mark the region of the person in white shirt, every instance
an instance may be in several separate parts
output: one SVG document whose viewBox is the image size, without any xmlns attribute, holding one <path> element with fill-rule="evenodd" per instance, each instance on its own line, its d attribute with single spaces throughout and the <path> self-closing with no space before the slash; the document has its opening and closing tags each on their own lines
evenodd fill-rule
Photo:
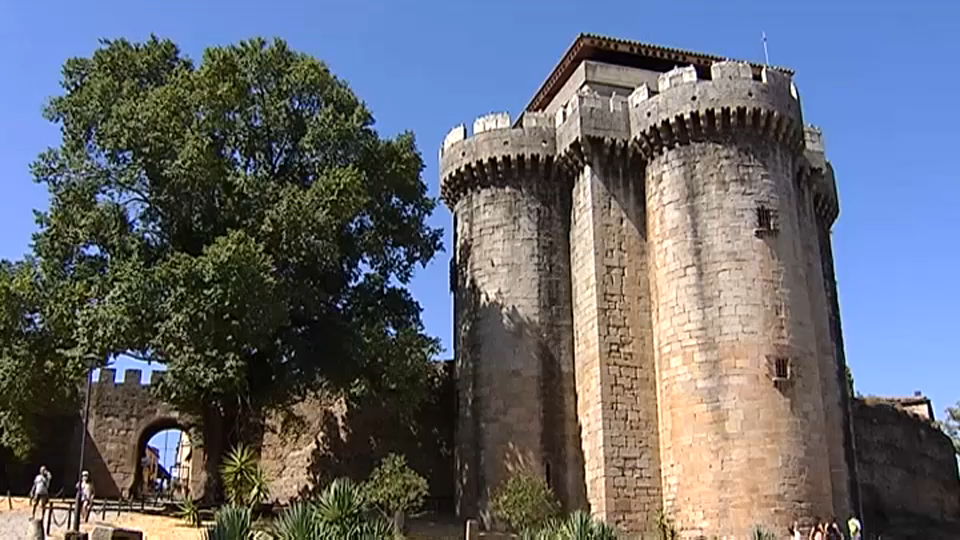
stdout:
<svg viewBox="0 0 960 540">
<path fill-rule="evenodd" d="M 89 477 L 88 471 L 83 471 L 81 475 L 81 480 L 77 487 L 81 492 L 81 508 L 83 520 L 84 522 L 88 522 L 93 505 L 95 492 L 93 484 Z"/>
<path fill-rule="evenodd" d="M 40 520 L 43 521 L 49 502 L 49 493 L 52 476 L 45 466 L 41 466 L 38 474 L 34 479 L 30 491 L 29 496 L 32 503 L 32 518 L 35 518 L 37 507 L 40 506 L 41 510 L 41 515 Z"/>
<path fill-rule="evenodd" d="M 800 530 L 799 524 L 796 520 L 788 530 L 791 536 L 790 537 L 791 540 L 802 540 L 802 536 Z"/>
</svg>

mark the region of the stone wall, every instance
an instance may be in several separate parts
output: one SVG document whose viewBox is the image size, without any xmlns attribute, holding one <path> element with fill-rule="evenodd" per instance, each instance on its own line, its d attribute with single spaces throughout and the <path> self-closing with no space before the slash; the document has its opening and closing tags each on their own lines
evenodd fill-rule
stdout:
<svg viewBox="0 0 960 540">
<path fill-rule="evenodd" d="M 960 538 L 960 485 L 956 457 L 951 441 L 928 419 L 883 400 L 872 399 L 868 400 L 856 399 L 853 405 L 858 470 L 865 528 L 872 534 L 883 534 L 884 539 L 907 538 Z"/>
<path fill-rule="evenodd" d="M 103 369 L 92 387 L 90 420 L 84 461 L 100 497 L 114 498 L 138 492 L 142 481 L 139 464 L 141 454 L 150 438 L 160 431 L 175 428 L 187 431 L 199 427 L 199 422 L 177 411 L 155 398 L 147 385 L 141 383 L 142 372 L 138 370 L 127 370 L 121 383 L 115 383 L 115 369 Z M 190 475 L 190 492 L 203 497 L 207 478 L 204 449 L 194 444 Z M 154 371 L 152 382 L 163 374 Z M 79 447 L 79 429 L 74 443 Z"/>
<path fill-rule="evenodd" d="M 456 413 L 452 362 L 436 363 L 438 374 L 436 390 L 418 412 L 407 419 L 394 410 L 372 403 L 361 406 L 348 406 L 341 400 L 317 396 L 295 406 L 296 419 L 286 419 L 275 415 L 269 419 L 260 449 L 261 461 L 268 479 L 272 498 L 280 502 L 286 502 L 295 497 L 312 493 L 336 477 L 347 477 L 357 481 L 365 480 L 382 458 L 390 453 L 403 454 L 412 468 L 429 480 L 428 509 L 452 513 L 454 494 L 453 435 Z"/>
<path fill-rule="evenodd" d="M 576 179 L 573 190 L 571 241 L 572 245 L 576 366 L 579 414 L 582 428 L 581 442 L 584 452 L 587 496 L 591 510 L 608 522 L 630 531 L 642 531 L 652 528 L 654 516 L 661 510 L 661 489 L 656 384 L 650 317 L 650 292 L 648 276 L 642 180 L 617 165 L 599 169 L 586 164 Z"/>
</svg>

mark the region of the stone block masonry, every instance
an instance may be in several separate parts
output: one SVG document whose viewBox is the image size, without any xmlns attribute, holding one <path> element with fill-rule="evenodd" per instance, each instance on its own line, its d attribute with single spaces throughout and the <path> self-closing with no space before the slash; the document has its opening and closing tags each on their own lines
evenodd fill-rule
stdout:
<svg viewBox="0 0 960 540">
<path fill-rule="evenodd" d="M 849 515 L 858 505 L 855 451 L 828 232 L 839 212 L 836 186 L 819 129 L 804 127 L 799 93 L 788 70 L 594 36 L 581 36 L 515 125 L 502 113 L 478 118 L 471 137 L 461 125 L 449 133 L 441 148 L 441 195 L 454 213 L 457 287 L 455 297 L 459 405 L 460 511 L 467 516 L 487 514 L 490 492 L 509 473 L 518 451 L 530 466 L 549 462 L 569 444 L 582 454 L 582 469 L 539 470 L 565 489 L 564 503 L 572 507 L 581 488 L 589 511 L 631 534 L 648 533 L 661 510 L 676 522 L 683 538 L 744 538 L 757 523 L 781 531 L 796 520 Z M 509 331 L 504 312 L 534 323 L 532 333 Z M 547 364 L 565 374 L 558 384 L 545 385 Z"/>
<path fill-rule="evenodd" d="M 297 430 L 269 414 L 259 449 L 273 495 L 281 501 L 312 493 L 334 476 L 364 479 L 386 453 L 399 452 L 430 482 L 429 510 L 452 509 L 491 528 L 490 495 L 504 479 L 521 468 L 543 476 L 568 510 L 585 509 L 620 528 L 626 538 L 652 538 L 655 517 L 663 510 L 685 539 L 746 538 L 755 523 L 781 533 L 792 521 L 860 513 L 869 537 L 960 539 L 960 482 L 950 442 L 931 423 L 930 405 L 919 398 L 881 402 L 852 399 L 845 384 L 843 340 L 830 231 L 839 214 L 838 191 L 820 130 L 803 124 L 799 93 L 788 70 L 628 41 L 581 35 L 516 122 L 501 112 L 452 129 L 441 144 L 441 195 L 453 212 L 454 363 L 438 364 L 443 383 L 413 415 L 313 396 L 294 407 L 304 422 Z M 112 496 L 136 486 L 136 456 L 152 432 L 199 422 L 155 400 L 137 372 L 125 374 L 122 384 L 107 370 L 94 390 L 87 463 L 101 495 Z M 76 468 L 65 451 L 79 414 L 46 423 L 51 436 L 24 468 L 8 466 L 0 484 L 24 494 L 40 463 L 54 471 L 54 490 L 74 479 Z M 193 481 L 215 474 L 223 449 L 204 444 L 193 458 L 203 463 Z M 203 432 L 219 441 L 218 426 L 202 423 Z"/>
</svg>

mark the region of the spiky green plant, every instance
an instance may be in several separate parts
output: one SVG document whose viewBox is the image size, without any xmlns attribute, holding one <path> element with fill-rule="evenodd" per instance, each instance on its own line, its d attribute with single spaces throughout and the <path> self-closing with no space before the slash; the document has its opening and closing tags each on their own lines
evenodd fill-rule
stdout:
<svg viewBox="0 0 960 540">
<path fill-rule="evenodd" d="M 269 496 L 266 478 L 259 464 L 257 456 L 250 448 L 243 444 L 238 444 L 226 456 L 221 466 L 220 471 L 228 501 L 235 505 L 249 506 L 264 502 Z"/>
<path fill-rule="evenodd" d="M 761 525 L 756 525 L 753 530 L 752 535 L 752 540 L 776 540 L 776 536 L 774 533 L 767 530 Z"/>
<path fill-rule="evenodd" d="M 314 540 L 320 536 L 320 526 L 315 509 L 311 504 L 303 502 L 297 502 L 285 509 L 273 522 L 270 531 L 271 538 L 275 540 Z"/>
<path fill-rule="evenodd" d="M 198 506 L 196 504 L 193 499 L 188 497 L 184 501 L 180 503 L 178 511 L 178 516 L 191 527 L 199 527 L 201 524 L 201 519 Z"/>
<path fill-rule="evenodd" d="M 251 512 L 249 508 L 242 506 L 228 505 L 219 509 L 215 515 L 214 524 L 206 529 L 203 536 L 204 540 L 254 540 L 255 536 L 252 526 Z"/>
<path fill-rule="evenodd" d="M 320 495 L 315 504 L 315 510 L 320 529 L 320 537 L 324 540 L 381 540 L 394 538 L 395 534 L 392 525 L 370 510 L 369 503 L 364 494 L 362 487 L 345 478 L 341 478 L 333 481 Z"/>
<path fill-rule="evenodd" d="M 601 521 L 594 518 L 586 512 L 578 511 L 560 520 L 550 520 L 542 529 L 535 531 L 528 530 L 521 534 L 521 540 L 617 540 L 618 536 L 614 528 Z"/>
</svg>

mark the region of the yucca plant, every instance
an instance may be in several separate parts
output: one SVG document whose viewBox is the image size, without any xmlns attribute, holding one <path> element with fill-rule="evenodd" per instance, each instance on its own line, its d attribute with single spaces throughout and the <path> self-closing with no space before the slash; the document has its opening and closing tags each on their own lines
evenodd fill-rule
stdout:
<svg viewBox="0 0 960 540">
<path fill-rule="evenodd" d="M 767 531 L 764 527 L 760 525 L 756 525 L 753 530 L 752 535 L 752 540 L 776 540 L 776 536 L 773 532 Z"/>
<path fill-rule="evenodd" d="M 249 506 L 259 504 L 265 501 L 269 496 L 266 479 L 260 466 L 256 455 L 250 448 L 243 444 L 238 444 L 229 452 L 221 466 L 220 471 L 228 501 L 233 505 Z"/>
<path fill-rule="evenodd" d="M 188 497 L 184 501 L 180 503 L 178 511 L 178 516 L 191 527 L 199 527 L 201 524 L 201 519 L 198 506 L 196 504 L 193 499 Z"/>
<path fill-rule="evenodd" d="M 323 490 L 316 501 L 295 503 L 279 515 L 273 523 L 268 537 L 273 540 L 390 540 L 398 537 L 395 528 L 370 507 L 362 488 L 348 479 L 337 479 Z"/>
<path fill-rule="evenodd" d="M 560 520 L 550 520 L 544 527 L 537 531 L 526 531 L 521 536 L 521 540 L 617 540 L 617 535 L 614 528 L 601 521 L 594 518 L 586 512 L 578 511 Z"/>
<path fill-rule="evenodd" d="M 275 540 L 314 540 L 320 537 L 320 523 L 314 506 L 304 502 L 298 502 L 285 509 L 273 522 L 270 533 L 271 538 Z"/>
<path fill-rule="evenodd" d="M 204 540 L 255 540 L 250 509 L 242 506 L 229 505 L 221 508 L 216 512 L 214 524 L 206 529 L 203 536 Z"/>
</svg>

